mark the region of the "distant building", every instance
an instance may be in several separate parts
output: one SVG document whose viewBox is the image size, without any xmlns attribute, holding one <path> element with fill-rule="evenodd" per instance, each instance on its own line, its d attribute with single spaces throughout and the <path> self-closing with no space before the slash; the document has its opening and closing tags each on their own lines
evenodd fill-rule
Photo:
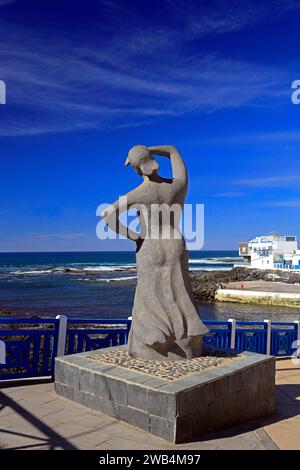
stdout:
<svg viewBox="0 0 300 470">
<path fill-rule="evenodd" d="M 297 236 L 282 236 L 275 233 L 268 234 L 270 235 L 259 236 L 252 239 L 247 243 L 240 243 L 239 248 L 239 255 L 243 257 L 244 261 L 248 262 L 251 267 L 263 269 L 300 269 L 300 250 L 298 250 Z"/>
</svg>

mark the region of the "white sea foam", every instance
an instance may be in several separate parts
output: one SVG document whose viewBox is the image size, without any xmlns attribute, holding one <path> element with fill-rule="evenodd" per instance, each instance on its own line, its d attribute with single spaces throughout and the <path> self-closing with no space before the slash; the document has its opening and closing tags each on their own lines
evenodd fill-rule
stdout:
<svg viewBox="0 0 300 470">
<path fill-rule="evenodd" d="M 103 282 L 117 282 L 130 280 L 137 279 L 137 276 L 126 276 L 122 277 L 116 278 L 103 279 L 105 278 L 99 279 L 98 280 L 98 281 Z"/>
<path fill-rule="evenodd" d="M 45 270 L 24 270 L 12 271 L 11 274 L 18 275 L 36 275 L 52 273 L 54 271 L 51 269 L 47 269 Z"/>
<path fill-rule="evenodd" d="M 77 279 L 77 281 L 94 282 L 102 282 L 106 283 L 113 282 L 127 281 L 128 280 L 137 279 L 137 276 L 123 276 L 125 277 L 113 278 L 81 278 Z"/>
<path fill-rule="evenodd" d="M 273 279 L 278 279 L 282 277 L 277 274 L 269 273 L 271 274 L 269 274 L 265 277 Z"/>
<path fill-rule="evenodd" d="M 136 265 L 134 264 L 129 264 L 117 265 L 113 264 L 111 265 L 107 265 L 89 266 L 85 266 L 85 267 L 81 269 L 77 269 L 77 271 L 91 271 L 95 272 L 108 271 L 114 271 L 130 269 L 135 268 Z M 73 269 L 76 270 L 76 268 L 68 268 L 72 271 Z"/>
<path fill-rule="evenodd" d="M 34 267 L 31 270 L 29 266 L 26 268 L 20 269 L 10 272 L 16 276 L 23 276 L 25 275 L 36 276 L 48 274 L 86 274 L 93 273 L 98 274 L 112 272 L 129 272 L 135 270 L 137 264 L 133 263 L 116 264 L 114 263 L 104 263 L 100 264 L 92 263 L 88 265 L 84 263 L 73 263 L 63 266 L 42 268 Z M 189 262 L 190 269 L 194 271 L 205 270 L 207 271 L 212 270 L 227 270 L 232 267 L 221 266 L 219 265 L 233 264 L 234 260 L 240 260 L 240 258 L 234 257 L 220 257 L 218 258 L 200 258 L 190 259 Z M 102 282 L 111 282 L 108 280 L 103 278 L 98 280 Z M 111 278 L 112 282 L 120 279 L 118 278 Z M 131 276 L 127 278 L 135 278 L 135 276 Z"/>
<path fill-rule="evenodd" d="M 207 258 L 189 259 L 189 264 L 232 264 L 236 261 L 241 261 L 241 258 L 229 257 L 225 257 L 223 258 Z"/>
<path fill-rule="evenodd" d="M 76 274 L 92 272 L 105 272 L 122 271 L 131 270 L 135 268 L 135 264 L 118 265 L 114 265 L 108 266 L 99 265 L 95 266 L 86 266 L 82 268 L 71 267 L 67 266 L 50 268 L 46 269 L 28 269 L 12 271 L 11 274 L 18 275 L 38 275 L 47 274 L 64 273 L 69 274 L 67 273 L 72 273 Z"/>
<path fill-rule="evenodd" d="M 211 266 L 209 267 L 193 267 L 189 270 L 192 271 L 229 271 L 233 268 L 229 266 L 218 266 L 220 267 L 215 266 Z"/>
</svg>

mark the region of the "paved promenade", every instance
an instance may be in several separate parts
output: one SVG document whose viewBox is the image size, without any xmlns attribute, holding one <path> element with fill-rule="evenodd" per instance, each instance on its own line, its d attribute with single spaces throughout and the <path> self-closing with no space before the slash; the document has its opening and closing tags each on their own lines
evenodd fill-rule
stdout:
<svg viewBox="0 0 300 470">
<path fill-rule="evenodd" d="M 300 285 L 296 284 L 287 284 L 282 282 L 278 282 L 259 280 L 253 281 L 238 281 L 230 282 L 224 285 L 225 289 L 234 289 L 241 290 L 241 289 L 249 291 L 268 292 L 277 293 L 275 292 L 300 294 Z"/>
<path fill-rule="evenodd" d="M 53 384 L 49 383 L 0 388 L 0 449 L 96 449 L 100 450 L 123 449 L 200 449 L 256 449 L 260 450 L 271 449 L 300 449 L 300 367 L 294 366 L 290 360 L 278 360 L 277 365 L 278 414 L 262 423 L 252 423 L 215 434 L 206 436 L 196 442 L 180 445 L 173 445 L 157 437 L 151 435 L 99 413 L 56 396 L 54 392 Z"/>
<path fill-rule="evenodd" d="M 278 416 L 265 421 L 264 429 L 281 450 L 300 450 L 300 360 L 295 364 L 289 359 L 277 360 L 276 385 Z"/>
</svg>

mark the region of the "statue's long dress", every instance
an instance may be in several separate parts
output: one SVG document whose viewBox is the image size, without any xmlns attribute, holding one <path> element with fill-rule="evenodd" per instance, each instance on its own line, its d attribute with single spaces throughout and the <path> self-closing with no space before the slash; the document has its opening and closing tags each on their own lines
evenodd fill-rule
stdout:
<svg viewBox="0 0 300 470">
<path fill-rule="evenodd" d="M 171 359 L 195 357 L 201 354 L 202 336 L 209 331 L 200 319 L 196 302 L 194 298 L 188 271 L 188 256 L 183 239 L 156 240 L 145 239 L 136 255 L 138 278 L 132 315 L 133 319 L 129 338 L 128 351 L 131 356 L 146 359 Z"/>
</svg>

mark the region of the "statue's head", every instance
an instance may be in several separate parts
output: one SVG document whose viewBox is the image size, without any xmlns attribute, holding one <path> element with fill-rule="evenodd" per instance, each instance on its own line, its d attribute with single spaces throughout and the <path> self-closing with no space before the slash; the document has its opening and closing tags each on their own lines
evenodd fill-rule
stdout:
<svg viewBox="0 0 300 470">
<path fill-rule="evenodd" d="M 151 176 L 157 172 L 159 168 L 158 162 L 152 157 L 148 148 L 142 145 L 137 145 L 132 147 L 129 152 L 125 164 L 126 167 L 129 163 L 133 167 L 140 176 Z"/>
</svg>

